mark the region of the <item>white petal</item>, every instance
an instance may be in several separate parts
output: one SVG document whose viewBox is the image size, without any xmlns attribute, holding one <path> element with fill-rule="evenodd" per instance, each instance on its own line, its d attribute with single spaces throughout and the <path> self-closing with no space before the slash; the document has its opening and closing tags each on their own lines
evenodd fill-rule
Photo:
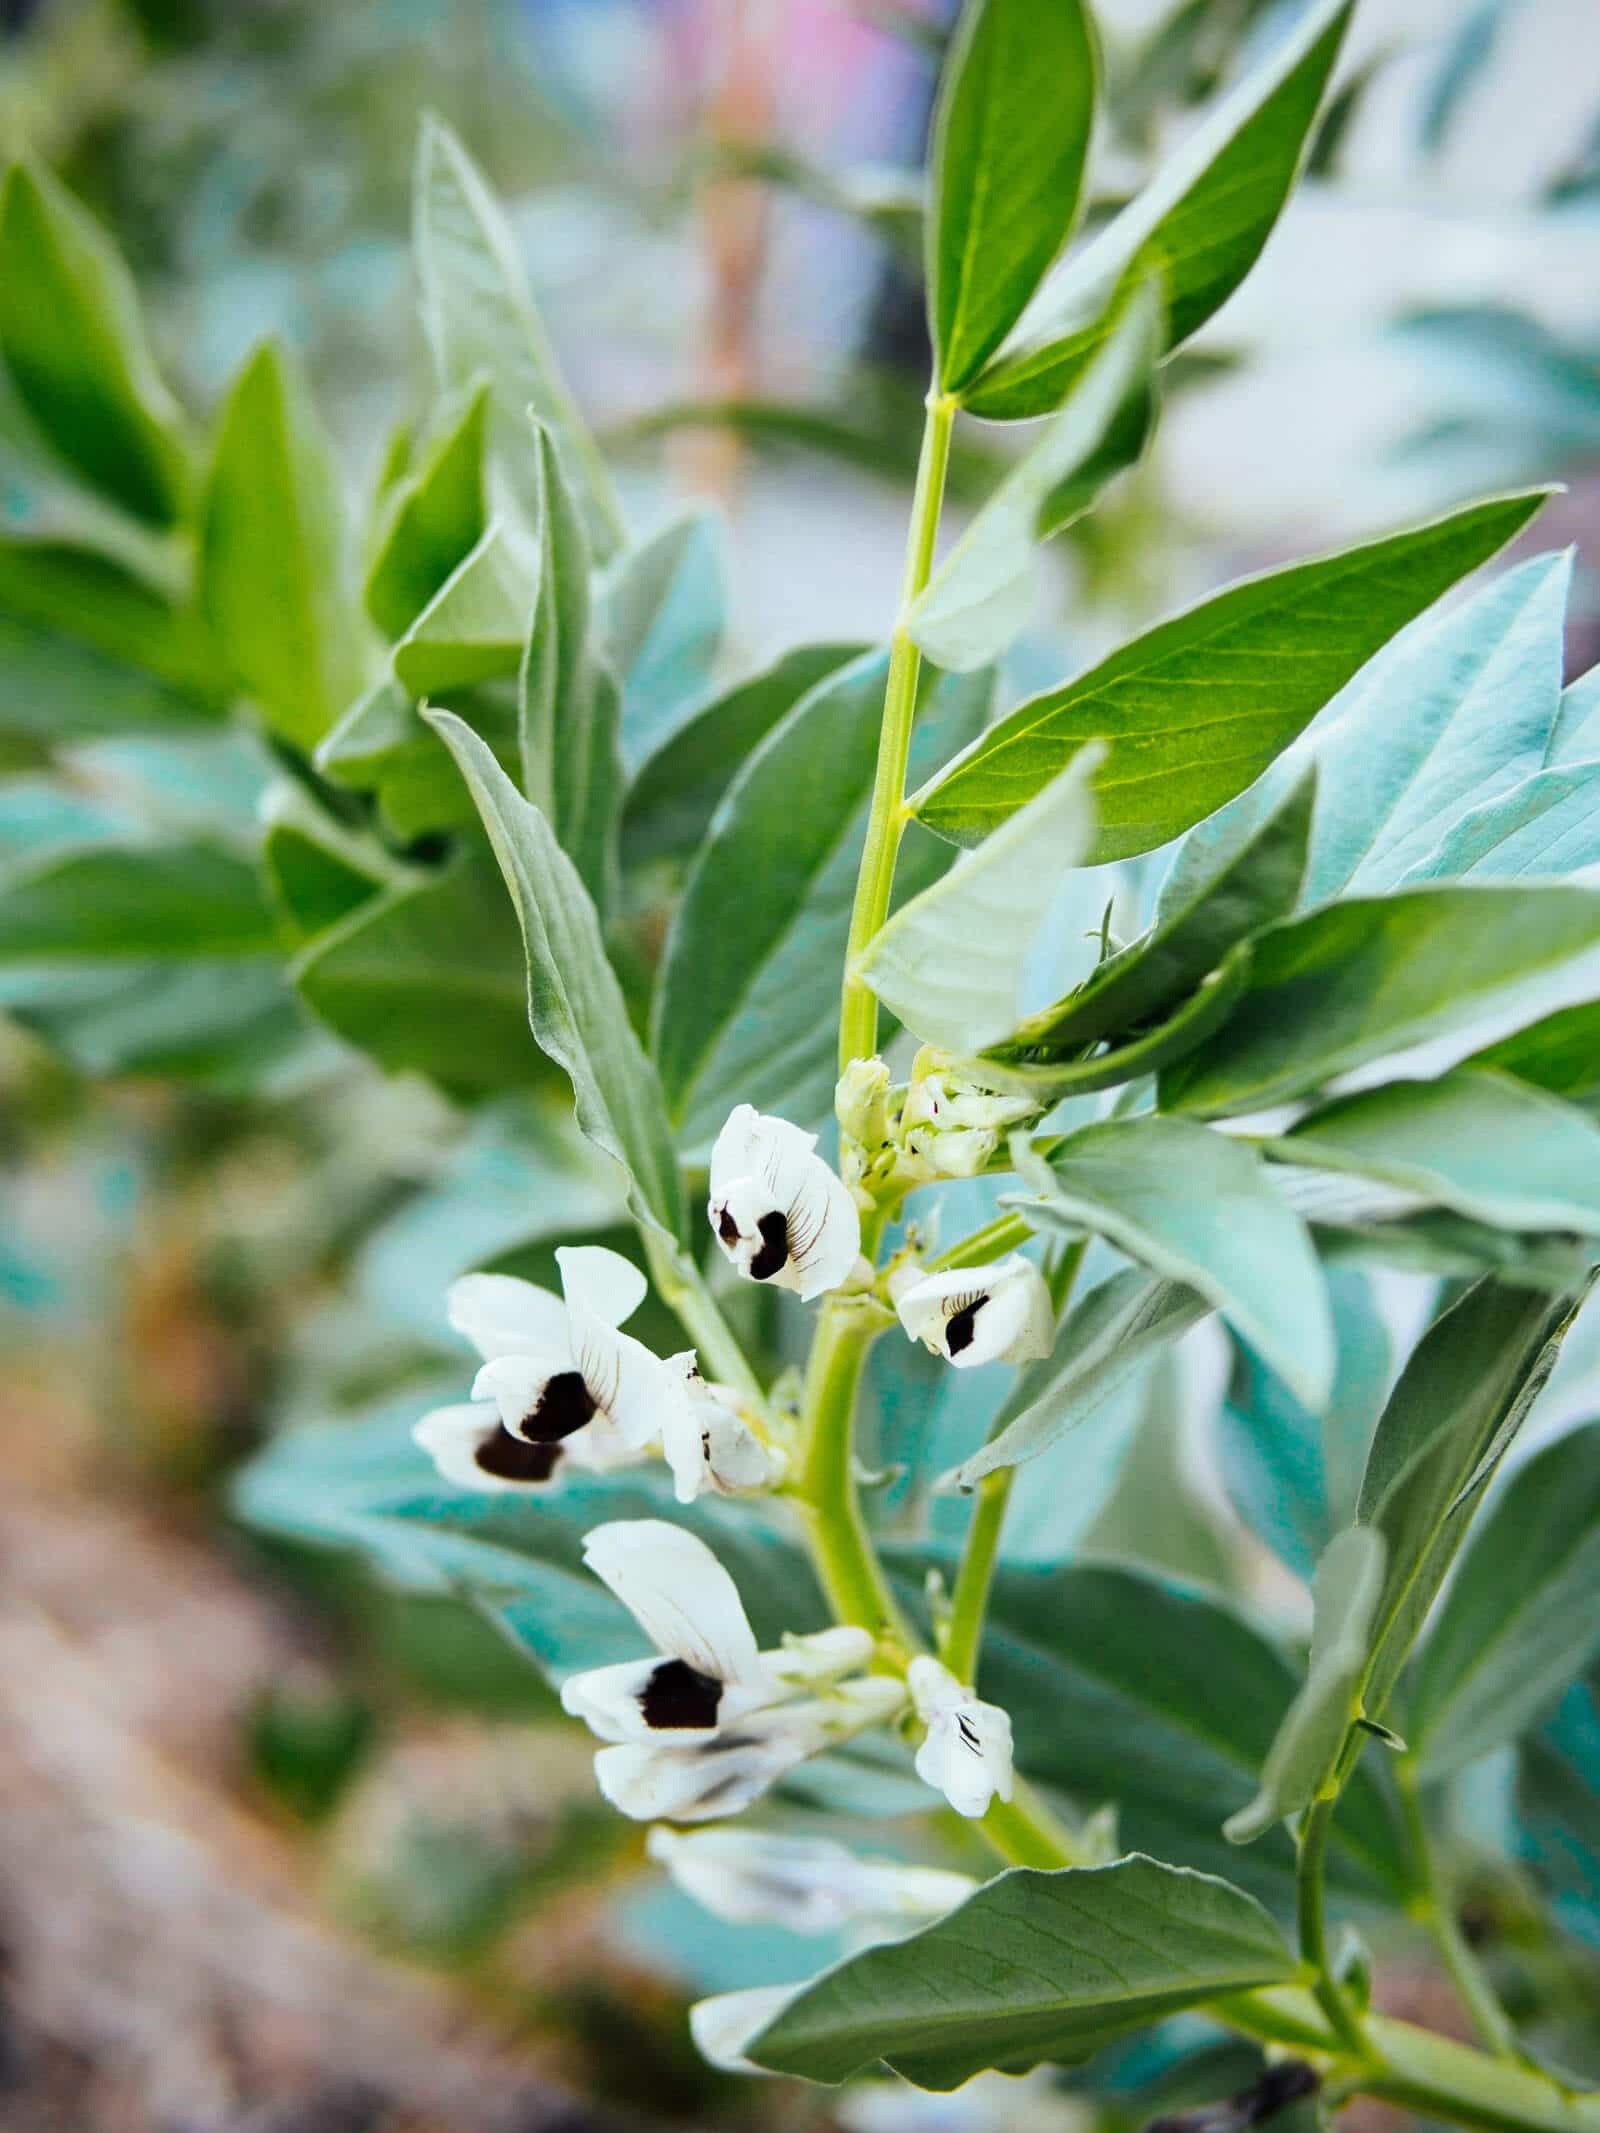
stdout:
<svg viewBox="0 0 1600 2133">
<path fill-rule="evenodd" d="M 451 1284 L 447 1305 L 449 1321 L 488 1360 L 502 1355 L 539 1354 L 559 1368 L 569 1355 L 566 1311 L 562 1301 L 546 1290 L 516 1277 L 493 1274 L 469 1274 Z"/>
<path fill-rule="evenodd" d="M 903 1268 L 890 1281 L 899 1317 L 906 1333 L 958 1367 L 972 1367 L 989 1361 L 1022 1362 L 1049 1354 L 1055 1325 L 1047 1287 L 1034 1263 L 1017 1254 L 989 1265 L 930 1273 L 911 1281 Z"/>
<path fill-rule="evenodd" d="M 722 2071 L 745 2074 L 765 2074 L 771 2072 L 744 2057 L 744 2047 L 775 2020 L 801 1987 L 792 1985 L 754 1987 L 713 1996 L 690 2006 L 688 2018 L 692 2037 L 702 2057 Z"/>
<path fill-rule="evenodd" d="M 526 1456 L 534 1449 L 521 1444 L 504 1447 L 498 1472 L 479 1464 L 480 1454 L 506 1435 L 493 1402 L 476 1401 L 438 1408 L 420 1418 L 412 1430 L 414 1441 L 432 1457 L 442 1477 L 459 1486 L 486 1492 L 523 1492 L 550 1487 L 558 1479 L 569 1448 L 564 1445 L 557 1449 L 546 1474 L 529 1471 L 524 1478 L 510 1470 L 518 1466 L 531 1467 L 539 1462 Z"/>
<path fill-rule="evenodd" d="M 912 1662 L 908 1679 L 917 1710 L 927 1725 L 927 1734 L 915 1757 L 915 1769 L 924 1782 L 942 1793 L 956 1812 L 970 1818 L 982 1817 L 994 1796 L 1009 1802 L 1014 1784 L 1011 1721 L 1003 1708 L 979 1700 L 971 1689 L 964 1687 L 937 1661 L 922 1655 Z"/>
<path fill-rule="evenodd" d="M 637 1340 L 590 1313 L 574 1298 L 569 1312 L 576 1361 L 592 1397 L 627 1443 L 640 1448 L 662 1435 L 685 1402 L 681 1376 Z"/>
<path fill-rule="evenodd" d="M 728 1739 L 717 1738 L 700 1747 L 633 1742 L 601 1749 L 593 1759 L 598 1787 L 609 1802 L 633 1820 L 705 1821 L 742 1812 L 790 1770 L 824 1745 L 822 1739 L 795 1733 L 763 1739 L 747 1725 Z"/>
<path fill-rule="evenodd" d="M 737 1684 L 728 1687 L 707 1677 L 687 1676 L 682 1662 L 653 1656 L 573 1675 L 562 1685 L 561 1700 L 566 1711 L 584 1720 L 599 1737 L 609 1742 L 656 1741 L 680 1746 L 713 1739 L 720 1729 L 741 1718 L 751 1707 L 751 1693 Z M 686 1699 L 691 1702 L 704 1701 L 706 1714 L 702 1723 L 672 1723 L 672 1715 L 682 1711 Z"/>
<path fill-rule="evenodd" d="M 832 1839 L 793 1837 L 733 1829 L 710 1829 L 683 1834 L 661 1826 L 651 1830 L 647 1849 L 682 1888 L 716 1916 L 732 1923 L 770 1923 L 798 1933 L 828 1933 L 863 1919 L 901 1924 L 941 1916 L 971 1893 L 977 1883 L 967 1875 L 904 1865 L 888 1858 L 863 1859 Z"/>
<path fill-rule="evenodd" d="M 872 1633 L 856 1625 L 840 1625 L 821 1632 L 789 1637 L 780 1649 L 761 1654 L 771 1674 L 785 1685 L 814 1686 L 836 1681 L 867 1666 L 876 1646 Z"/>
<path fill-rule="evenodd" d="M 555 1252 L 568 1308 L 579 1308 L 613 1328 L 621 1326 L 642 1303 L 649 1289 L 646 1275 L 625 1257 L 602 1246 L 561 1247 Z"/>
<path fill-rule="evenodd" d="M 661 1429 L 663 1451 L 674 1475 L 676 1500 L 687 1504 L 708 1491 L 728 1495 L 772 1488 L 782 1477 L 786 1465 L 781 1453 L 766 1444 L 739 1412 L 736 1396 L 727 1388 L 711 1385 L 699 1377 L 692 1352 L 669 1358 L 666 1367 L 678 1374 L 684 1396 L 671 1409 Z"/>
<path fill-rule="evenodd" d="M 551 1415 L 539 1416 L 553 1385 L 552 1405 L 559 1414 L 562 1393 L 577 1390 L 573 1364 L 569 1360 L 553 1368 L 548 1359 L 529 1355 L 503 1355 L 481 1365 L 472 1387 L 473 1399 L 493 1401 L 508 1432 L 533 1440 L 548 1438 L 551 1433 Z M 567 1439 L 583 1427 L 593 1411 L 590 1407 L 567 1433 Z"/>
<path fill-rule="evenodd" d="M 592 1529 L 584 1541 L 585 1561 L 627 1607 L 658 1650 L 727 1685 L 737 1683 L 759 1699 L 771 1694 L 773 1686 L 762 1667 L 744 1608 L 730 1576 L 703 1542 L 685 1529 L 660 1520 L 613 1521 Z"/>
<path fill-rule="evenodd" d="M 743 1275 L 790 1289 L 805 1301 L 842 1284 L 860 1257 L 860 1217 L 851 1193 L 831 1167 L 814 1153 L 816 1136 L 741 1104 L 729 1118 L 713 1150 L 708 1215 L 721 1250 Z"/>
</svg>

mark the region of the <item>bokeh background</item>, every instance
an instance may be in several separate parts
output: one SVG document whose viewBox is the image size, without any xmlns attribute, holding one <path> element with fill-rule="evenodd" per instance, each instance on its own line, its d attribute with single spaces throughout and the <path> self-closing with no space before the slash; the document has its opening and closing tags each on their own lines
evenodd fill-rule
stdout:
<svg viewBox="0 0 1600 2133">
<path fill-rule="evenodd" d="M 13 2133 L 501 2133 L 619 2124 L 840 2125 L 862 2132 L 1117 2125 L 1115 2086 L 1092 2105 L 1033 2088 L 940 2101 L 882 2088 L 846 2101 L 714 2076 L 692 2056 L 681 2015 L 694 1992 L 750 1981 L 752 1953 L 642 1874 L 639 1837 L 596 1803 L 585 1749 L 522 1662 L 455 1601 L 382 1594 L 355 1567 L 253 1538 L 230 1513 L 230 1479 L 275 1429 L 460 1374 L 442 1325 L 443 1287 L 463 1266 L 549 1242 L 539 1181 L 564 1164 L 581 1205 L 582 1165 L 533 1097 L 464 1112 L 333 1047 L 268 1097 L 87 1078 L 0 1014 L 0 2125 Z M 256 339 L 277 332 L 304 357 L 357 495 L 369 489 L 417 368 L 407 248 L 410 174 L 419 113 L 443 112 L 510 203 L 547 319 L 641 525 L 705 498 L 726 513 L 731 666 L 809 639 L 872 639 L 891 615 L 926 365 L 915 211 L 945 0 L 5 0 L 0 7 L 0 147 L 42 154 L 113 231 L 136 271 L 166 373 L 204 411 Z M 1045 679 L 1224 577 L 1504 485 L 1561 480 L 1537 545 L 1577 544 L 1572 671 L 1600 656 L 1600 30 L 1594 0 L 1365 0 L 1302 188 L 1248 285 L 1175 364 L 1154 451 L 1052 558 L 1025 657 Z M 1270 0 L 1098 0 L 1112 72 L 1095 197 L 1114 205 L 1283 11 Z M 1227 1507 L 1209 1445 L 1192 1434 L 1125 1459 L 1098 1515 L 1100 1541 L 1289 1605 Z M 77 802 L 250 818 L 268 768 L 241 737 L 83 748 L 71 764 Z M 41 821 L 27 763 L 0 755 L 0 868 L 25 856 Z M 973 432 L 956 457 L 953 518 L 989 482 L 1005 441 Z M 24 511 L 0 408 L 0 524 Z"/>
</svg>

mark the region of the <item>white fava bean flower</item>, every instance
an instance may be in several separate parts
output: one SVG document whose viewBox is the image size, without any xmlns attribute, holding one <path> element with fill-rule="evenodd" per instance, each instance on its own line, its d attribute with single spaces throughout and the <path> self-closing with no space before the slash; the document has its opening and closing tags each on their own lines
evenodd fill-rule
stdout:
<svg viewBox="0 0 1600 2133">
<path fill-rule="evenodd" d="M 996 1360 L 1015 1364 L 1049 1355 L 1054 1339 L 1054 1318 L 1048 1290 L 1036 1266 L 1018 1253 L 1001 1261 L 969 1268 L 927 1273 L 908 1265 L 890 1277 L 890 1287 L 904 1331 L 931 1351 L 963 1369 Z"/>
<path fill-rule="evenodd" d="M 845 1627 L 793 1639 L 777 1651 L 759 1652 L 734 1583 L 709 1549 L 694 1535 L 663 1520 L 615 1521 L 593 1529 L 584 1542 L 586 1562 L 627 1606 L 657 1649 L 653 1656 L 572 1676 L 562 1687 L 562 1704 L 609 1744 L 595 1756 L 596 1778 L 607 1799 L 632 1818 L 698 1820 L 738 1812 L 797 1763 L 855 1731 L 891 1716 L 904 1705 L 904 1686 L 888 1679 L 842 1680 L 870 1659 L 874 1642 L 865 1630 Z"/>
<path fill-rule="evenodd" d="M 681 1833 L 659 1825 L 650 1831 L 647 1849 L 684 1891 L 719 1918 L 738 1924 L 772 1923 L 795 1933 L 823 1934 L 853 1925 L 906 1930 L 946 1913 L 978 1887 L 970 1876 L 942 1869 L 918 1867 L 887 1858 L 858 1856 L 834 1840 L 725 1829 Z"/>
<path fill-rule="evenodd" d="M 679 1372 L 685 1396 L 671 1411 L 663 1426 L 662 1449 L 674 1476 L 676 1500 L 689 1504 L 707 1491 L 723 1495 L 742 1494 L 772 1488 L 781 1480 L 787 1464 L 781 1451 L 765 1442 L 741 1412 L 734 1390 L 702 1379 L 692 1350 L 668 1359 L 669 1367 Z"/>
<path fill-rule="evenodd" d="M 637 1461 L 652 1438 L 671 1429 L 685 1401 L 682 1377 L 619 1327 L 645 1297 L 645 1276 L 623 1256 L 600 1247 L 574 1247 L 557 1251 L 565 1301 L 532 1283 L 504 1275 L 470 1274 L 451 1285 L 448 1306 L 450 1322 L 484 1357 L 470 1402 L 434 1410 L 419 1421 L 413 1434 L 448 1480 L 486 1491 L 548 1486 L 562 1468 L 602 1471 Z"/>
<path fill-rule="evenodd" d="M 1013 1792 L 1012 1728 L 1008 1714 L 998 1706 L 982 1701 L 937 1660 L 924 1654 L 912 1660 L 907 1679 L 916 1711 L 928 1732 L 914 1759 L 917 1773 L 928 1785 L 942 1792 L 954 1811 L 972 1819 L 984 1815 L 993 1797 L 1009 1802 Z"/>
<path fill-rule="evenodd" d="M 815 1152 L 816 1136 L 746 1104 L 735 1108 L 717 1138 L 711 1155 L 708 1217 L 724 1254 L 745 1278 L 789 1288 L 806 1301 L 842 1285 L 860 1257 L 860 1218 L 849 1188 Z"/>
<path fill-rule="evenodd" d="M 988 1092 L 963 1079 L 953 1068 L 912 1077 L 899 1125 L 903 1147 L 941 1177 L 972 1177 L 980 1174 L 997 1151 L 1004 1131 L 1039 1116 L 1040 1106 L 1034 1098 Z"/>
</svg>

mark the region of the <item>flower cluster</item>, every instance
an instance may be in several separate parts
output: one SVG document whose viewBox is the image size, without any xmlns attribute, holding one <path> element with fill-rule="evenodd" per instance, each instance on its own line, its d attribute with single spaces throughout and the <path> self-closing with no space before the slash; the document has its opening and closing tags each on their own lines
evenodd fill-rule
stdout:
<svg viewBox="0 0 1600 2133">
<path fill-rule="evenodd" d="M 702 1538 L 660 1518 L 603 1522 L 585 1537 L 584 1561 L 631 1613 L 653 1649 L 640 1657 L 571 1675 L 561 1701 L 599 1737 L 594 1769 L 601 1792 L 625 1815 L 655 1823 L 704 1823 L 739 1813 L 804 1761 L 885 1724 L 913 1730 L 916 1772 L 962 1816 L 978 1817 L 1012 1793 L 1011 1722 L 932 1656 L 882 1648 L 871 1630 L 850 1623 L 760 1648 L 735 1582 Z M 624 1256 L 598 1247 L 558 1250 L 561 1296 L 509 1275 L 468 1274 L 449 1291 L 449 1321 L 482 1358 L 468 1401 L 428 1413 L 414 1433 L 449 1482 L 484 1491 L 546 1491 L 571 1472 L 602 1473 L 660 1455 L 671 1469 L 677 1501 L 783 1488 L 787 1464 L 772 1416 L 701 1376 L 692 1350 L 661 1358 L 623 1328 L 647 1296 L 647 1278 Z M 710 1162 L 708 1221 L 719 1248 L 741 1277 L 811 1298 L 843 1290 L 883 1321 L 888 1304 L 907 1333 L 959 1368 L 1046 1354 L 1054 1323 L 1046 1286 L 1032 1262 L 1016 1254 L 987 1266 L 924 1270 L 908 1252 L 880 1279 L 861 1255 L 863 1206 L 873 1206 L 861 1140 L 850 1185 L 816 1153 L 816 1136 L 740 1105 L 717 1138 Z M 946 1909 L 966 1891 L 965 1877 L 856 1859 L 836 1846 L 705 1832 L 691 1838 L 656 1829 L 651 1852 L 725 1917 L 772 1917 L 813 1930 L 854 1921 L 880 1934 Z M 894 1124 L 886 1069 L 871 1060 L 841 1083 L 840 1108 L 860 1135 L 885 1139 Z M 999 1125 L 968 1115 L 972 1099 L 927 1072 L 917 1083 L 916 1130 L 987 1135 Z"/>
</svg>

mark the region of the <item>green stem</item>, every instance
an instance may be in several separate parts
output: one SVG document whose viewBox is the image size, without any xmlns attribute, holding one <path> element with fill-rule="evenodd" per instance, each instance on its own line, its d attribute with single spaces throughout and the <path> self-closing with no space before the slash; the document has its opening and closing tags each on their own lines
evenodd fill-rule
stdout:
<svg viewBox="0 0 1600 2133">
<path fill-rule="evenodd" d="M 870 1299 L 834 1297 L 822 1306 L 806 1375 L 803 1402 L 803 1461 L 796 1479 L 796 1495 L 806 1517 L 818 1575 L 837 1621 L 856 1624 L 915 1649 L 915 1640 L 906 1625 L 879 1562 L 861 1510 L 854 1464 L 853 1420 L 861 1375 L 872 1341 L 888 1320 Z"/>
<path fill-rule="evenodd" d="M 926 1264 L 929 1272 L 952 1270 L 983 1264 L 1004 1256 L 1027 1241 L 1034 1234 L 1020 1215 L 1006 1214 L 996 1218 Z"/>
<path fill-rule="evenodd" d="M 874 1056 L 877 1043 L 877 999 L 855 973 L 857 962 L 888 916 L 896 861 L 904 825 L 905 782 L 922 655 L 904 626 L 909 609 L 928 582 L 938 529 L 956 402 L 951 396 L 930 392 L 908 535 L 900 614 L 892 638 L 871 808 L 850 926 L 841 1009 L 839 1062 L 841 1071 L 854 1059 Z"/>
<path fill-rule="evenodd" d="M 1467 2014 L 1485 2047 L 1500 2058 L 1523 2064 L 1523 2056 L 1513 2027 L 1477 1958 L 1460 1931 L 1453 1907 L 1440 1881 L 1436 1859 L 1421 1805 L 1419 1781 L 1413 1759 L 1401 1757 L 1396 1772 L 1402 1807 L 1423 1884 L 1412 1908 L 1431 1937 Z"/>
<path fill-rule="evenodd" d="M 734 1389 L 759 1415 L 765 1411 L 765 1397 L 759 1381 L 711 1294 L 700 1269 L 686 1253 L 673 1248 L 659 1233 L 640 1227 L 653 1284 L 689 1334 L 706 1375 Z"/>
<path fill-rule="evenodd" d="M 1085 1845 L 1020 1777 L 1016 1779 L 1010 1803 L 995 1798 L 976 1825 L 989 1844 L 1011 1864 L 1051 1870 L 1093 1863 Z"/>
<path fill-rule="evenodd" d="M 1361 2025 L 1334 1977 L 1327 1949 L 1324 1878 L 1326 1853 L 1337 1803 L 1337 1792 L 1319 1796 L 1307 1811 L 1300 1830 L 1297 1881 L 1297 1906 L 1300 1952 L 1315 1974 L 1311 1989 L 1344 2048 L 1360 2060 L 1369 2056 Z"/>
<path fill-rule="evenodd" d="M 961 1683 L 970 1685 L 975 1677 L 986 1608 L 995 1569 L 1015 1468 L 1003 1468 L 986 1475 L 979 1484 L 955 1583 L 943 1651 L 943 1662 Z"/>
</svg>

